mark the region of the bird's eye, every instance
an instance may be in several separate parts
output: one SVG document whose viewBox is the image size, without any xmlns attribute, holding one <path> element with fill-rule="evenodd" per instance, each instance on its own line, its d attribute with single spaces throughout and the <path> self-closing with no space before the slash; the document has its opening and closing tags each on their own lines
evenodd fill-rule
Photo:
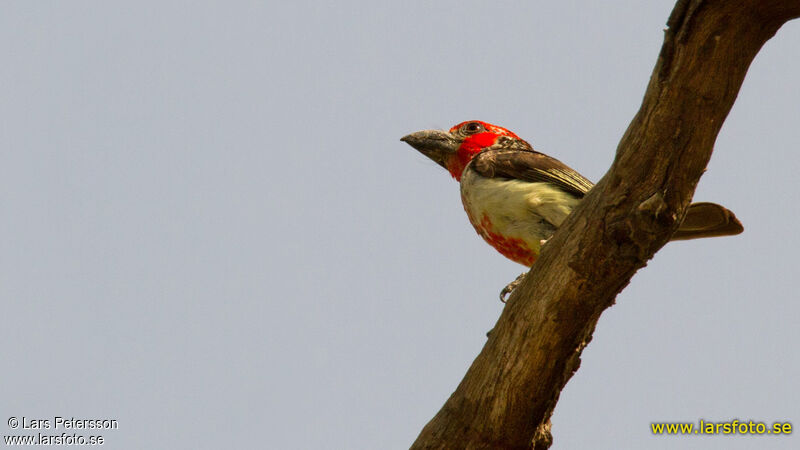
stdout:
<svg viewBox="0 0 800 450">
<path fill-rule="evenodd" d="M 466 124 L 465 124 L 463 128 L 464 132 L 468 133 L 469 134 L 473 134 L 483 130 L 483 126 L 481 123 L 477 122 L 470 122 Z"/>
</svg>

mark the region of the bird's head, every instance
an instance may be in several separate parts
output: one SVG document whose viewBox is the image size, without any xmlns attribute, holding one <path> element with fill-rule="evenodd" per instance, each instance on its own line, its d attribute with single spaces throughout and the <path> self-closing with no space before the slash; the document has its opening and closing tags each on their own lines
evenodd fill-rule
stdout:
<svg viewBox="0 0 800 450">
<path fill-rule="evenodd" d="M 488 148 L 517 148 L 530 150 L 531 146 L 512 132 L 502 127 L 479 121 L 474 120 L 460 123 L 452 127 L 449 131 L 433 130 L 424 130 L 407 135 L 401 139 L 449 171 L 456 180 L 460 180 L 463 171 L 472 158 L 481 151 Z"/>
</svg>

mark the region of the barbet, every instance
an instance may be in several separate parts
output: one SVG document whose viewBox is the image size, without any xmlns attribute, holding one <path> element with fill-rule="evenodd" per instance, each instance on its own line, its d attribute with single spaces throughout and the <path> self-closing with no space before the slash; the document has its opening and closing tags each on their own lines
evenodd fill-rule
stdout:
<svg viewBox="0 0 800 450">
<path fill-rule="evenodd" d="M 446 169 L 460 183 L 462 203 L 471 223 L 480 236 L 504 256 L 530 268 L 538 257 L 542 244 L 549 239 L 578 203 L 593 186 L 592 182 L 558 160 L 534 150 L 530 144 L 505 128 L 480 121 L 467 121 L 454 126 L 449 131 L 433 130 L 418 131 L 400 139 Z M 743 227 L 732 212 L 715 203 L 695 203 L 690 206 L 682 223 L 671 239 L 678 240 L 735 235 L 743 232 Z M 503 301 L 520 280 L 521 276 L 500 292 Z"/>
</svg>

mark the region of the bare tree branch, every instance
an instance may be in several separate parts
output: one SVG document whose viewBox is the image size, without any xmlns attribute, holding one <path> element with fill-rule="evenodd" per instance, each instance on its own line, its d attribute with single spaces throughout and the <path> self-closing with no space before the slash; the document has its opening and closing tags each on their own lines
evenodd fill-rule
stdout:
<svg viewBox="0 0 800 450">
<path fill-rule="evenodd" d="M 551 442 L 549 420 L 563 387 L 579 367 L 581 350 L 588 344 L 600 316 L 639 269 L 670 239 L 690 203 L 696 186 L 710 158 L 715 139 L 737 95 L 749 65 L 764 43 L 787 21 L 800 16 L 800 0 L 679 0 L 670 16 L 664 42 L 642 104 L 621 141 L 612 167 L 550 240 L 521 286 L 513 293 L 487 343 L 456 390 L 435 417 L 425 426 L 412 449 L 515 449 L 547 449 Z"/>
</svg>

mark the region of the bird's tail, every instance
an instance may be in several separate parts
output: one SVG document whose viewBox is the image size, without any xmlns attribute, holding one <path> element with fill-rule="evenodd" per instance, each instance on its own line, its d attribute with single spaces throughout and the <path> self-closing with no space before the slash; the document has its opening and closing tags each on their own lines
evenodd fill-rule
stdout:
<svg viewBox="0 0 800 450">
<path fill-rule="evenodd" d="M 711 237 L 736 235 L 742 233 L 744 229 L 742 225 L 736 217 L 733 212 L 722 206 L 714 203 L 705 202 L 691 204 L 683 221 L 676 232 L 672 235 L 671 240 L 684 240 Z"/>
</svg>

